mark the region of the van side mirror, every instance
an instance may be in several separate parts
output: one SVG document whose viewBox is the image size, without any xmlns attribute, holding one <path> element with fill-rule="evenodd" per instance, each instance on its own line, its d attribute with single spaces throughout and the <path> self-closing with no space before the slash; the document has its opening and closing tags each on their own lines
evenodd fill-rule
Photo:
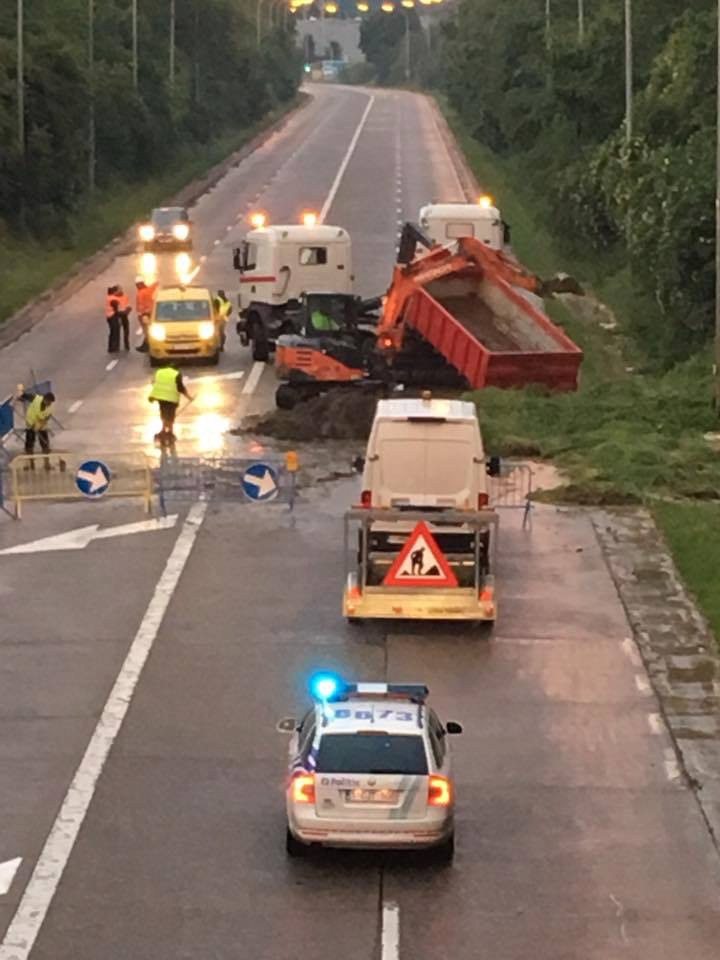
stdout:
<svg viewBox="0 0 720 960">
<path fill-rule="evenodd" d="M 450 735 L 455 735 L 463 733 L 463 728 L 461 724 L 453 721 L 448 721 L 445 727 L 446 733 Z"/>
<path fill-rule="evenodd" d="M 486 462 L 486 474 L 492 477 L 498 477 L 501 473 L 501 460 L 499 456 L 495 455 L 489 458 Z"/>
<path fill-rule="evenodd" d="M 292 717 L 286 717 L 279 721 L 276 728 L 279 732 L 290 733 L 294 733 L 297 729 L 297 720 Z"/>
<path fill-rule="evenodd" d="M 363 471 L 365 464 L 365 458 L 358 455 L 351 462 L 351 467 L 354 472 L 359 473 Z"/>
<path fill-rule="evenodd" d="M 241 272 L 243 268 L 240 248 L 233 248 L 233 265 L 234 269 Z"/>
</svg>

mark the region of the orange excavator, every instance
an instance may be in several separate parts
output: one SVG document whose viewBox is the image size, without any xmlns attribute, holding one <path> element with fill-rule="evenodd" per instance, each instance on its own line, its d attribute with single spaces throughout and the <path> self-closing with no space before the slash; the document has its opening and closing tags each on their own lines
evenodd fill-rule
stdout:
<svg viewBox="0 0 720 960">
<path fill-rule="evenodd" d="M 332 386 L 408 382 L 425 386 L 434 385 L 440 371 L 452 376 L 456 385 L 478 389 L 490 386 L 509 388 L 537 384 L 560 391 L 575 390 L 583 352 L 544 312 L 542 298 L 557 293 L 582 293 L 575 279 L 562 275 L 546 282 L 529 273 L 509 254 L 493 249 L 474 237 L 465 237 L 446 247 L 435 244 L 415 224 L 405 224 L 391 284 L 382 302 L 381 314 L 375 330 L 375 350 L 368 350 L 368 329 L 362 332 L 362 350 L 351 350 L 352 363 L 345 364 L 341 358 L 350 341 L 357 346 L 357 334 L 345 327 L 337 335 L 337 350 L 324 338 L 321 346 L 311 339 L 294 337 L 285 348 L 280 338 L 276 360 L 279 375 L 295 390 L 300 386 L 305 396 L 318 393 Z M 289 390 L 278 389 L 279 406 L 288 406 Z M 429 250 L 418 257 L 418 244 Z"/>
</svg>

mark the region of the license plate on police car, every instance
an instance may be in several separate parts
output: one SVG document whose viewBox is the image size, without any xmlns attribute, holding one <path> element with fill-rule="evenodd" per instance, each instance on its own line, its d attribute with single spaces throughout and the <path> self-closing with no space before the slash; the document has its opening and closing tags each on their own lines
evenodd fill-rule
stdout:
<svg viewBox="0 0 720 960">
<path fill-rule="evenodd" d="M 396 803 L 399 795 L 397 790 L 386 788 L 374 789 L 354 788 L 348 792 L 348 801 L 352 803 Z"/>
</svg>

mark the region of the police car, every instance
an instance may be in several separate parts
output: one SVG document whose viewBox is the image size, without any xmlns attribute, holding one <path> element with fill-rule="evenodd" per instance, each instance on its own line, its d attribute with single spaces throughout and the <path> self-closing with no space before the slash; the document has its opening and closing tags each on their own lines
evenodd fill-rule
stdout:
<svg viewBox="0 0 720 960">
<path fill-rule="evenodd" d="M 281 721 L 278 729 L 293 733 L 289 749 L 289 778 L 287 790 L 287 853 L 293 857 L 306 853 L 312 845 L 367 848 L 433 848 L 437 860 L 449 862 L 454 854 L 454 795 L 447 735 L 462 733 L 461 725 L 449 721 L 444 726 L 426 702 L 429 691 L 425 685 L 405 683 L 359 683 L 347 685 L 335 677 L 324 675 L 313 679 L 312 690 L 315 703 L 299 724 L 292 717 Z"/>
</svg>

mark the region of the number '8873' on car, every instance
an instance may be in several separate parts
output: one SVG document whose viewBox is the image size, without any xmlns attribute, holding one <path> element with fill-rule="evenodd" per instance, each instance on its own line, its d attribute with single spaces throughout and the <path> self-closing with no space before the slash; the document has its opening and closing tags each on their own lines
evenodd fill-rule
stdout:
<svg viewBox="0 0 720 960">
<path fill-rule="evenodd" d="M 292 733 L 289 749 L 289 772 L 287 792 L 287 850 L 291 856 L 303 855 L 313 846 L 373 848 L 431 848 L 439 860 L 451 860 L 454 850 L 454 796 L 448 735 L 462 732 L 459 723 L 443 724 L 427 703 L 428 689 L 422 684 L 366 683 L 348 684 L 327 679 L 314 687 L 315 700 L 299 724 L 291 717 L 280 722 L 279 728 Z"/>
</svg>

